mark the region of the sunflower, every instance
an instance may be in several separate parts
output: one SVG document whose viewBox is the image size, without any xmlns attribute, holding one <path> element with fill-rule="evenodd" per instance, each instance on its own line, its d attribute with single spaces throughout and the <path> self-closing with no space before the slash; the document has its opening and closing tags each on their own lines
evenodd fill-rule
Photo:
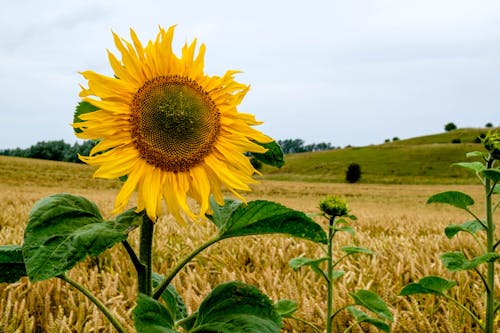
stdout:
<svg viewBox="0 0 500 333">
<path fill-rule="evenodd" d="M 95 107 L 96 111 L 78 115 L 81 121 L 73 124 L 78 138 L 100 140 L 87 156 L 79 156 L 85 162 L 98 168 L 93 177 L 112 179 L 123 176 L 127 178 L 116 197 L 114 213 L 119 213 L 125 209 L 133 193 L 137 190 L 137 211 L 145 210 L 152 222 L 163 213 L 165 207 L 178 221 L 184 221 L 184 217 L 195 219 L 203 216 L 209 209 L 209 199 L 212 194 L 217 203 L 224 204 L 222 189 L 227 189 L 243 200 L 240 192 L 250 191 L 249 184 L 256 183 L 252 176 L 255 172 L 245 152 L 263 153 L 267 150 L 257 143 L 267 143 L 273 140 L 252 127 L 259 124 L 251 114 L 240 113 L 237 108 L 250 87 L 234 80 L 237 71 L 228 71 L 222 76 L 209 76 L 204 73 L 205 46 L 196 47 L 196 40 L 183 46 L 181 58 L 172 52 L 173 26 L 166 30 L 161 27 L 156 39 L 143 46 L 134 31 L 130 29 L 131 43 L 113 33 L 114 41 L 121 56 L 121 60 L 108 51 L 109 61 L 114 73 L 113 78 L 87 70 L 81 73 L 88 82 L 88 88 L 82 87 L 80 97 Z M 194 198 L 199 204 L 199 214 L 193 213 L 188 204 L 188 198 Z"/>
</svg>

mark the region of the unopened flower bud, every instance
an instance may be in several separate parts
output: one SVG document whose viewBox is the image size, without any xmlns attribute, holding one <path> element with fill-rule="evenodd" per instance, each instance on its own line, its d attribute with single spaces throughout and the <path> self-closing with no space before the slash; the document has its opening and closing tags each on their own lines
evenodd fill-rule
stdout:
<svg viewBox="0 0 500 333">
<path fill-rule="evenodd" d="M 319 204 L 320 209 L 326 214 L 332 217 L 343 216 L 347 215 L 349 211 L 346 201 L 336 196 L 328 196 L 321 200 Z"/>
</svg>

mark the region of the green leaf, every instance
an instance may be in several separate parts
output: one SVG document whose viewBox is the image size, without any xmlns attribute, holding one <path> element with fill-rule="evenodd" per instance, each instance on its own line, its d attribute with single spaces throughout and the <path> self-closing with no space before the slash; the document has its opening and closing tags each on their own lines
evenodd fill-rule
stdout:
<svg viewBox="0 0 500 333">
<path fill-rule="evenodd" d="M 346 232 L 350 234 L 353 236 L 355 235 L 355 231 L 353 227 L 349 226 L 343 226 L 341 227 L 335 227 L 334 229 L 335 231 Z"/>
<path fill-rule="evenodd" d="M 18 281 L 21 277 L 26 276 L 26 270 L 22 253 L 22 246 L 18 245 L 2 245 L 0 248 L 0 283 L 6 282 L 7 283 L 12 283 Z"/>
<path fill-rule="evenodd" d="M 240 333 L 279 333 L 282 326 L 282 322 L 281 317 L 267 296 L 260 292 L 256 287 L 239 282 L 230 282 L 216 287 L 202 302 L 197 313 L 195 322 L 188 332 L 191 333 L 197 332 Z"/>
<path fill-rule="evenodd" d="M 144 294 L 140 293 L 137 297 L 137 304 L 133 311 L 133 317 L 134 325 L 138 333 L 180 333 L 174 329 L 174 321 L 170 314 L 169 310 L 158 301 Z"/>
<path fill-rule="evenodd" d="M 213 200 L 211 203 L 213 215 L 209 217 L 219 229 L 219 237 L 223 239 L 240 236 L 268 234 L 281 233 L 323 244 L 327 244 L 327 236 L 321 226 L 308 217 L 302 212 L 293 210 L 277 203 L 262 200 L 254 201 L 244 204 L 230 200 L 226 200 L 224 207 L 219 207 Z"/>
<path fill-rule="evenodd" d="M 468 158 L 475 157 L 482 157 L 484 156 L 483 152 L 479 151 L 473 151 L 466 154 L 467 159 Z"/>
<path fill-rule="evenodd" d="M 280 300 L 274 304 L 274 308 L 277 313 L 283 318 L 289 318 L 293 317 L 293 315 L 298 309 L 298 308 L 297 302 L 290 300 L 283 299 L 285 300 Z"/>
<path fill-rule="evenodd" d="M 494 261 L 499 258 L 500 258 L 500 254 L 494 253 L 488 253 L 475 257 L 470 260 L 468 260 L 462 252 L 451 252 L 443 253 L 440 257 L 443 264 L 448 270 L 452 272 L 464 270 L 471 270 L 475 268 L 479 265 L 488 262 Z"/>
<path fill-rule="evenodd" d="M 481 173 L 480 171 L 480 175 L 488 179 L 489 179 L 495 183 L 499 183 L 500 181 L 500 170 L 498 169 L 489 169 L 485 170 L 484 169 Z"/>
<path fill-rule="evenodd" d="M 390 332 L 390 326 L 383 321 L 377 318 L 370 317 L 369 315 L 353 306 L 350 306 L 346 308 L 351 314 L 354 318 L 357 323 L 368 323 L 385 332 Z"/>
<path fill-rule="evenodd" d="M 446 291 L 457 285 L 455 281 L 451 280 L 447 280 L 437 276 L 428 276 L 423 278 L 417 283 L 411 283 L 404 287 L 401 291 L 399 295 L 402 296 L 406 296 L 416 294 L 429 294 L 442 295 Z"/>
<path fill-rule="evenodd" d="M 484 230 L 484 227 L 479 221 L 475 220 L 471 220 L 473 221 L 468 221 L 460 225 L 453 224 L 449 225 L 445 228 L 445 235 L 450 239 L 460 232 L 466 232 L 472 234 L 476 234 L 479 230 Z"/>
<path fill-rule="evenodd" d="M 304 257 L 297 257 L 290 260 L 289 264 L 295 271 L 299 269 L 300 267 L 305 266 L 311 266 L 312 268 L 316 273 L 321 275 L 323 273 L 319 265 L 322 262 L 327 260 L 329 259 L 325 257 L 317 259 L 313 259 Z"/>
<path fill-rule="evenodd" d="M 492 193 L 495 194 L 500 194 L 500 184 L 497 184 L 493 189 Z"/>
<path fill-rule="evenodd" d="M 371 250 L 365 248 L 353 246 L 345 246 L 341 248 L 341 252 L 342 251 L 349 255 L 354 254 L 361 253 L 373 255 L 375 252 Z"/>
<path fill-rule="evenodd" d="M 452 165 L 461 167 L 466 168 L 475 172 L 475 173 L 479 173 L 481 171 L 485 169 L 485 165 L 483 163 L 479 162 L 459 162 L 461 163 L 456 163 L 452 164 Z"/>
<path fill-rule="evenodd" d="M 186 318 L 188 314 L 186 305 L 183 300 L 181 295 L 177 292 L 174 286 L 169 284 L 165 291 L 161 295 L 161 297 L 165 303 L 166 307 L 169 312 L 171 317 L 176 321 Z M 164 278 L 163 276 L 157 273 L 153 272 L 152 276 L 153 288 L 155 288 L 160 285 Z"/>
<path fill-rule="evenodd" d="M 332 279 L 333 281 L 336 280 L 345 275 L 345 271 L 339 270 L 334 270 L 332 275 Z"/>
<path fill-rule="evenodd" d="M 371 291 L 367 290 L 360 290 L 355 293 L 349 293 L 351 297 L 355 300 L 356 304 L 360 305 L 373 312 L 385 320 L 393 322 L 393 316 L 386 304 L 377 294 Z"/>
<path fill-rule="evenodd" d="M 30 214 L 24 237 L 23 252 L 27 274 L 31 281 L 39 281 L 59 275 L 70 269 L 77 263 L 83 260 L 88 256 L 95 256 L 117 243 L 126 239 L 130 231 L 139 225 L 140 221 L 138 214 L 128 211 L 118 216 L 114 221 L 104 222 L 96 205 L 83 197 L 66 194 L 57 194 L 42 199 L 35 204 Z"/>
<path fill-rule="evenodd" d="M 428 199 L 427 203 L 442 203 L 447 204 L 463 209 L 467 210 L 467 207 L 474 204 L 474 200 L 468 195 L 462 192 L 456 191 L 446 191 L 448 192 L 443 192 L 432 196 Z"/>
<path fill-rule="evenodd" d="M 83 101 L 81 101 L 77 106 L 74 115 L 73 122 L 75 123 L 82 122 L 81 118 L 80 120 L 80 115 L 87 113 L 93 112 L 98 110 L 100 109 L 87 102 Z M 74 129 L 75 133 L 80 133 L 83 131 L 80 129 L 76 128 Z"/>
<path fill-rule="evenodd" d="M 269 150 L 265 153 L 261 154 L 257 153 L 251 153 L 256 159 L 265 164 L 280 168 L 285 164 L 283 152 L 279 144 L 274 141 L 269 143 L 261 143 L 254 141 L 259 145 Z"/>
</svg>

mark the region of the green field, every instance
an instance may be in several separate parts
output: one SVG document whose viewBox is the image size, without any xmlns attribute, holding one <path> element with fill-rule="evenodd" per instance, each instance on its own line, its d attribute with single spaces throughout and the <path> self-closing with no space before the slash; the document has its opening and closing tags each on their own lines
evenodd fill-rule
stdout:
<svg viewBox="0 0 500 333">
<path fill-rule="evenodd" d="M 451 167 L 453 163 L 467 160 L 465 153 L 482 149 L 482 145 L 474 142 L 479 134 L 486 133 L 487 129 L 458 129 L 447 133 L 425 136 L 376 145 L 307 153 L 291 154 L 285 156 L 286 164 L 280 169 L 265 167 L 264 172 L 267 179 L 324 182 L 344 182 L 346 168 L 351 163 L 357 163 L 361 166 L 362 174 L 361 183 L 397 184 L 474 184 L 476 180 L 474 175 L 458 167 Z M 461 143 L 451 143 L 452 139 L 461 139 Z"/>
</svg>

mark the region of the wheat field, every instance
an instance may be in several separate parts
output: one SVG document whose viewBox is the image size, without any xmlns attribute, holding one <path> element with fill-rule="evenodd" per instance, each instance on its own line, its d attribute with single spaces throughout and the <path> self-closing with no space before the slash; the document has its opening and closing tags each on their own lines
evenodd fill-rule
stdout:
<svg viewBox="0 0 500 333">
<path fill-rule="evenodd" d="M 326 195 L 339 195 L 346 198 L 352 213 L 359 218 L 353 225 L 357 235 L 340 235 L 336 240 L 335 247 L 354 244 L 374 250 L 377 255 L 349 257 L 340 268 L 348 273 L 335 286 L 335 305 L 339 307 L 351 301 L 347 292 L 359 289 L 369 289 L 377 292 L 387 302 L 395 318 L 391 328 L 393 332 L 476 332 L 471 319 L 455 306 L 440 301 L 433 296 L 399 297 L 398 293 L 404 285 L 431 274 L 457 280 L 460 286 L 453 289 L 453 296 L 476 313 L 483 313 L 482 290 L 478 277 L 472 273 L 447 273 L 439 261 L 440 252 L 463 249 L 472 255 L 477 251 L 469 238 L 461 236 L 449 241 L 442 231 L 450 223 L 462 223 L 469 219 L 466 213 L 439 205 L 426 205 L 426 198 L 438 192 L 448 190 L 461 190 L 478 199 L 475 208 L 481 215 L 481 187 L 469 185 L 392 185 L 283 182 L 263 180 L 246 198 L 271 200 L 308 213 L 318 212 L 318 201 Z M 255 285 L 274 300 L 291 299 L 298 302 L 299 310 L 296 315 L 324 329 L 325 287 L 322 280 L 305 268 L 296 272 L 287 266 L 289 260 L 298 256 L 319 257 L 322 253 L 317 244 L 280 235 L 241 238 L 223 241 L 205 251 L 186 267 L 173 282 L 190 310 L 195 310 L 201 301 L 212 288 L 223 282 L 238 280 Z M 83 165 L 5 157 L 0 157 L 0 244 L 22 244 L 24 227 L 33 204 L 42 197 L 63 192 L 84 196 L 96 202 L 104 216 L 110 218 L 114 198 L 120 185 L 117 181 L 91 179 L 92 169 Z M 0 332 L 113 332 L 113 328 L 95 306 L 70 286 L 57 279 L 33 283 L 24 278 L 15 284 L 0 284 Z M 130 318 L 136 293 L 135 274 L 124 249 L 118 245 L 95 258 L 88 258 L 70 271 L 68 275 L 89 288 L 123 321 L 130 332 L 134 331 Z M 213 234 L 216 229 L 208 223 L 180 226 L 170 217 L 162 217 L 155 226 L 154 267 L 156 272 L 165 274 L 179 260 Z M 286 319 L 283 332 L 315 332 L 309 326 L 297 321 Z M 350 316 L 338 316 L 335 326 L 341 333 L 350 324 Z M 355 327 L 354 332 L 376 332 L 372 327 Z M 131 233 L 131 243 L 136 245 L 137 231 Z"/>
</svg>

